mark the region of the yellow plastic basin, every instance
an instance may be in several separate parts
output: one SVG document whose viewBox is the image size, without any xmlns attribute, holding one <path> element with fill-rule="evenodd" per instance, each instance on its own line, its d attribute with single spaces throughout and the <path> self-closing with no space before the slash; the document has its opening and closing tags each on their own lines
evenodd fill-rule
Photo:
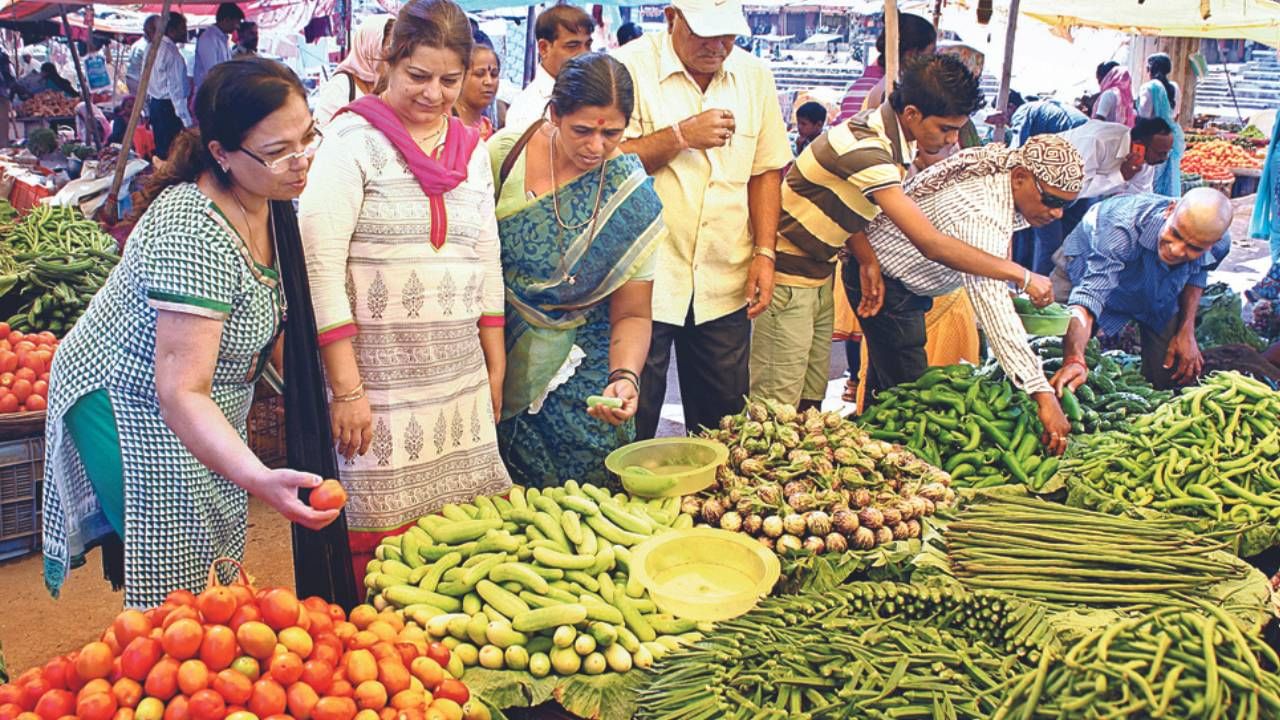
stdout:
<svg viewBox="0 0 1280 720">
<path fill-rule="evenodd" d="M 770 592 L 780 576 L 780 565 L 777 556 L 748 535 L 710 528 L 695 528 L 664 533 L 645 542 L 633 549 L 631 571 L 649 592 L 656 605 L 664 612 L 699 621 L 724 621 L 741 615 L 752 609 L 759 600 Z"/>
<path fill-rule="evenodd" d="M 693 494 L 714 484 L 716 469 L 728 460 L 728 450 L 723 444 L 699 438 L 673 438 L 652 439 L 629 444 L 610 453 L 605 460 L 606 468 L 619 477 L 624 488 L 630 494 L 641 497 L 667 497 Z"/>
</svg>

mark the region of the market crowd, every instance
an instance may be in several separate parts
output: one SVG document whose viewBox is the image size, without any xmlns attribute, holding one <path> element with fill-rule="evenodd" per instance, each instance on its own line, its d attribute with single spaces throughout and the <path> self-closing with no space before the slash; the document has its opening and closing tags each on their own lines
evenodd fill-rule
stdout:
<svg viewBox="0 0 1280 720">
<path fill-rule="evenodd" d="M 971 119 L 985 104 L 975 71 L 953 55 L 935 53 L 933 27 L 902 15 L 902 71 L 891 85 L 874 64 L 832 124 L 808 107 L 801 141 L 791 145 L 770 68 L 734 42 L 750 32 L 737 1 L 676 0 L 665 10 L 666 32 L 641 34 L 609 53 L 592 52 L 594 21 L 575 6 L 555 5 L 536 19 L 537 75 L 509 106 L 494 111 L 499 56 L 451 0 L 410 0 L 396 17 L 373 16 L 358 24 L 349 53 L 312 101 L 289 69 L 267 59 L 233 56 L 229 36 L 244 14 L 227 4 L 197 43 L 193 103 L 176 43 L 186 39 L 185 19 L 177 12 L 151 37 L 162 45 L 147 94 L 163 162 L 148 183 L 121 264 L 58 351 L 50 385 L 45 482 L 46 582 L 54 592 L 85 548 L 104 545 L 108 573 L 133 607 L 155 605 L 174 587 L 201 588 L 213 557 L 243 555 L 249 493 L 312 532 L 331 525 L 339 512 L 313 510 L 298 494 L 335 473 L 347 490 L 343 560 L 359 574 L 381 539 L 449 503 L 572 479 L 603 483 L 608 452 L 657 433 L 674 357 L 686 428 L 715 425 L 751 395 L 806 407 L 820 404 L 826 393 L 833 333 L 862 338 L 861 404 L 939 364 L 980 360 L 978 334 L 1015 384 L 1035 400 L 1046 447 L 1061 454 L 1071 433 L 1058 396 L 1085 380 L 1084 343 L 1133 320 L 1143 329 L 1143 371 L 1159 386 L 1192 379 L 1202 362 L 1191 329 L 1206 273 L 1228 253 L 1227 198 L 1209 189 L 1177 192 L 1177 87 L 1167 82 L 1168 58 L 1150 60 L 1152 80 L 1134 97 L 1124 73 L 1108 68 L 1091 118 L 1047 103 L 1011 118 L 1012 144 L 974 144 Z M 244 419 L 262 378 L 284 384 L 293 468 L 268 470 L 246 446 Z M 1058 299 L 1073 313 L 1063 371 L 1046 378 L 1013 307 L 1016 293 L 1042 307 Z M 1032 262 L 1009 259 L 1029 241 Z"/>
</svg>

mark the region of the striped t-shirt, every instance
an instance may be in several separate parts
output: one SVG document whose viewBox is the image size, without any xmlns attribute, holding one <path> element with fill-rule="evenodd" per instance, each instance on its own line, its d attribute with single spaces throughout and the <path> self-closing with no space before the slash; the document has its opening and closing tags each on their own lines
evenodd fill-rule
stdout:
<svg viewBox="0 0 1280 720">
<path fill-rule="evenodd" d="M 782 190 L 782 203 L 777 242 L 776 282 L 784 286 L 815 287 L 824 284 L 833 273 L 836 254 L 852 234 L 863 231 L 881 211 L 870 197 L 876 191 L 901 184 L 907 164 L 915 153 L 915 146 L 902 135 L 897 116 L 886 102 L 880 108 L 866 111 L 830 129 L 805 148 L 786 175 Z"/>
</svg>

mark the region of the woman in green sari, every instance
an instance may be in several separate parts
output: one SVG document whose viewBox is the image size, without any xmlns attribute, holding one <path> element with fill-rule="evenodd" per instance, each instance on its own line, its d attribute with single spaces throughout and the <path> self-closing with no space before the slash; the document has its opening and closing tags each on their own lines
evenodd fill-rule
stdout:
<svg viewBox="0 0 1280 720">
<path fill-rule="evenodd" d="M 638 157 L 621 154 L 618 147 L 634 106 L 631 77 L 623 65 L 605 54 L 575 57 L 560 70 L 550 102 L 550 120 L 523 131 L 498 133 L 488 143 L 493 161 L 506 296 L 507 370 L 498 435 L 500 448 L 514 481 L 527 486 L 557 485 L 568 479 L 600 483 L 608 479 L 602 462 L 608 453 L 634 438 L 633 418 L 638 402 L 638 384 L 650 341 L 654 250 L 665 233 L 659 199 Z M 587 407 L 590 396 L 603 396 L 607 402 Z"/>
</svg>

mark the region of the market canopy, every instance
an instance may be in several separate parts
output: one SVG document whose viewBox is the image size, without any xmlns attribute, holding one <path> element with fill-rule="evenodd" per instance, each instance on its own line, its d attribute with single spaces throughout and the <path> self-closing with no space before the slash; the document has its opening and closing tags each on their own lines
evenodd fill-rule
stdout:
<svg viewBox="0 0 1280 720">
<path fill-rule="evenodd" d="M 844 40 L 842 35 L 831 33 L 815 33 L 803 41 L 801 45 L 824 45 L 833 42 L 838 42 Z"/>
<path fill-rule="evenodd" d="M 1179 37 L 1253 40 L 1274 47 L 1280 47 L 1280 4 L 1271 0 L 1022 0 L 1021 13 L 1051 25 L 1064 36 L 1069 36 L 1071 29 L 1082 27 L 1111 29 L 1134 34 Z"/>
</svg>

